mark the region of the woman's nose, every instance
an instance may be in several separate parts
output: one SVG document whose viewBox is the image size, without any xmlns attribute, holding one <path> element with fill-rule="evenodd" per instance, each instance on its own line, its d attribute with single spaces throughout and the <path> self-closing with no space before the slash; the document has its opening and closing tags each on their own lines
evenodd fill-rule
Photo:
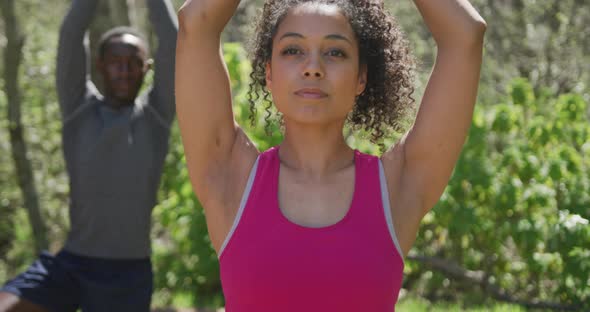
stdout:
<svg viewBox="0 0 590 312">
<path fill-rule="evenodd" d="M 320 79 L 324 77 L 325 73 L 323 63 L 320 55 L 315 54 L 311 54 L 308 58 L 305 64 L 304 68 L 303 73 L 302 73 L 305 78 L 313 78 Z"/>
<path fill-rule="evenodd" d="M 304 74 L 305 77 L 309 77 L 313 76 L 317 78 L 322 78 L 322 76 L 323 76 L 321 72 L 317 71 L 306 71 Z"/>
</svg>

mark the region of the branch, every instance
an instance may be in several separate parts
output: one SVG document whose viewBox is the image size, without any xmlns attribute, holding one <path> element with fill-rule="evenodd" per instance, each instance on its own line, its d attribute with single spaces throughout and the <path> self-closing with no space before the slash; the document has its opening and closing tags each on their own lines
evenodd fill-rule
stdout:
<svg viewBox="0 0 590 312">
<path fill-rule="evenodd" d="M 516 298 L 503 289 L 491 283 L 489 275 L 483 271 L 475 271 L 464 269 L 457 264 L 444 259 L 439 258 L 414 255 L 408 255 L 406 258 L 410 260 L 419 262 L 435 270 L 436 270 L 453 279 L 463 281 L 480 286 L 483 291 L 489 294 L 495 299 L 501 301 L 517 304 L 528 308 L 543 309 L 549 309 L 567 311 L 576 311 L 580 309 L 580 306 L 564 305 L 558 303 L 548 302 L 537 300 L 528 301 Z"/>
</svg>

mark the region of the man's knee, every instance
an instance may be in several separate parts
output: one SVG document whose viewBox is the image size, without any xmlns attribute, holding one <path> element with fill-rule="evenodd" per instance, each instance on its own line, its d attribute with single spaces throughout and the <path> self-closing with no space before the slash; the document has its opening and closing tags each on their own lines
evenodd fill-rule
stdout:
<svg viewBox="0 0 590 312">
<path fill-rule="evenodd" d="M 13 294 L 5 292 L 0 292 L 0 312 L 48 312 L 47 310 L 39 306 L 17 296 Z"/>
</svg>

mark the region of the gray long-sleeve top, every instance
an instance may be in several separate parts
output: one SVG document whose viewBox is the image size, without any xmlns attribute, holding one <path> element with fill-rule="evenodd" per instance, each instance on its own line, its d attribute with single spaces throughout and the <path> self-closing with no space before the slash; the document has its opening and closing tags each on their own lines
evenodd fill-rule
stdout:
<svg viewBox="0 0 590 312">
<path fill-rule="evenodd" d="M 89 58 L 84 40 L 86 31 L 96 10 L 98 0 L 74 0 L 61 26 L 57 62 L 57 88 L 63 123 L 63 148 L 70 181 L 70 230 L 64 249 L 83 256 L 113 259 L 134 259 L 150 257 L 150 234 L 151 212 L 156 203 L 156 196 L 165 158 L 168 148 L 169 128 L 175 114 L 174 85 L 174 61 L 177 31 L 178 26 L 173 9 L 168 0 L 147 0 L 151 21 L 158 38 L 158 47 L 155 57 L 155 69 L 153 85 L 136 99 L 134 105 L 116 111 L 105 105 L 104 99 L 90 80 L 88 72 Z"/>
</svg>

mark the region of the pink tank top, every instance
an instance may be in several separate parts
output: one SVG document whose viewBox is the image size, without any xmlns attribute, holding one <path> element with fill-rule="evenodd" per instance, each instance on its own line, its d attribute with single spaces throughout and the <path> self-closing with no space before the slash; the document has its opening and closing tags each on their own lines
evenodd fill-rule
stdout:
<svg viewBox="0 0 590 312">
<path fill-rule="evenodd" d="M 403 277 L 403 261 L 392 224 L 385 179 L 379 158 L 355 151 L 355 183 L 353 199 L 349 210 L 343 219 L 335 224 L 320 228 L 309 228 L 291 222 L 281 212 L 278 203 L 278 183 L 280 163 L 277 148 L 272 148 L 259 156 L 253 168 L 234 224 L 220 251 L 220 272 L 227 312 L 303 311 L 307 312 L 352 311 L 390 312 L 394 310 Z"/>
</svg>

